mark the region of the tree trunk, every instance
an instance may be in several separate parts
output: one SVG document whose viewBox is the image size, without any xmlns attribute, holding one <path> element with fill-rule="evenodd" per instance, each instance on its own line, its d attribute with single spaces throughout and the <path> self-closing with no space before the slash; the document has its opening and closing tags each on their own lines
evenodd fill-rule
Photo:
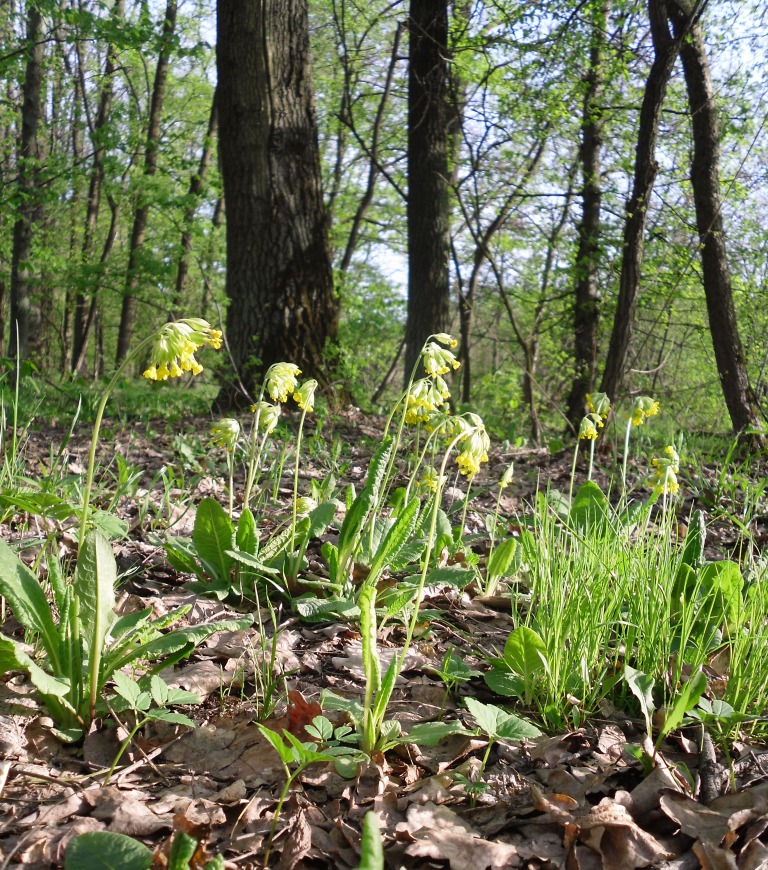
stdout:
<svg viewBox="0 0 768 870">
<path fill-rule="evenodd" d="M 82 374 L 95 312 L 91 311 L 95 304 L 101 270 L 93 267 L 93 261 L 104 176 L 105 141 L 114 93 L 114 77 L 118 61 L 117 49 L 111 42 L 107 49 L 103 79 L 96 116 L 90 131 L 93 150 L 92 163 L 87 200 L 85 225 L 81 249 L 81 262 L 83 270 L 83 283 L 76 293 L 72 347 L 72 363 L 71 370 L 73 374 Z M 125 10 L 125 0 L 115 0 L 111 15 L 113 27 L 118 28 L 122 26 Z M 78 71 L 81 82 L 81 89 L 85 99 L 84 59 L 78 56 Z"/>
<path fill-rule="evenodd" d="M 219 143 L 226 204 L 227 269 L 226 288 L 230 303 L 227 315 L 227 343 L 243 387 L 253 395 L 265 369 L 277 361 L 292 361 L 327 387 L 331 381 L 323 355 L 326 343 L 337 338 L 338 300 L 333 287 L 325 211 L 322 196 L 319 154 L 310 67 L 307 0 L 261 0 L 244 4 L 241 0 L 218 0 Z M 217 401 L 221 407 L 236 406 L 248 400 L 233 383 L 225 383 Z"/>
<path fill-rule="evenodd" d="M 127 357 L 135 324 L 138 302 L 136 294 L 140 284 L 140 255 L 145 241 L 150 203 L 145 193 L 140 192 L 135 210 L 129 252 L 129 256 L 118 337 L 116 359 L 118 363 Z M 144 166 L 144 177 L 149 178 L 156 174 L 158 153 L 160 142 L 162 112 L 177 15 L 177 0 L 168 0 L 164 19 L 162 40 L 156 68 L 149 114 Z"/>
<path fill-rule="evenodd" d="M 450 325 L 449 242 L 448 158 L 450 109 L 448 101 L 448 0 L 411 0 L 409 26 L 408 189 L 407 213 L 409 270 L 404 380 L 408 382 L 422 346 L 430 334 L 448 331 Z"/>
<path fill-rule="evenodd" d="M 704 288 L 710 327 L 719 376 L 726 404 L 735 432 L 742 433 L 746 430 L 762 430 L 758 404 L 749 381 L 745 357 L 737 325 L 723 224 L 720 188 L 720 132 L 713 86 L 702 32 L 692 10 L 692 4 L 683 0 L 672 0 L 669 11 L 675 34 L 681 41 L 681 55 L 691 116 L 693 144 L 691 173 L 697 229 L 699 235 Z"/>
<path fill-rule="evenodd" d="M 22 113 L 18 157 L 18 193 L 20 202 L 13 232 L 10 291 L 11 298 L 10 317 L 10 356 L 24 359 L 28 356 L 30 329 L 30 303 L 32 276 L 30 265 L 33 229 L 40 216 L 39 191 L 39 177 L 40 154 L 38 136 L 41 108 L 44 50 L 42 15 L 34 4 L 29 4 L 27 22 L 25 79 L 22 91 Z"/>
<path fill-rule="evenodd" d="M 648 5 L 654 51 L 654 58 L 646 83 L 640 114 L 632 194 L 628 203 L 623 238 L 623 250 L 618 298 L 610 342 L 600 389 L 615 401 L 623 383 L 635 312 L 639 294 L 647 211 L 658 169 L 655 159 L 655 150 L 658 137 L 660 117 L 668 83 L 679 49 L 679 43 L 671 37 L 668 27 L 665 0 L 649 0 Z"/>
<path fill-rule="evenodd" d="M 586 395 L 593 390 L 596 369 L 600 302 L 597 274 L 600 255 L 601 163 L 604 124 L 601 103 L 603 89 L 606 31 L 611 5 L 610 0 L 602 0 L 592 5 L 592 26 L 589 63 L 584 79 L 585 86 L 580 156 L 583 184 L 581 197 L 582 203 L 582 217 L 578 227 L 578 245 L 575 264 L 574 311 L 574 378 L 568 400 L 567 417 L 576 432 L 582 418 L 587 412 Z"/>
</svg>

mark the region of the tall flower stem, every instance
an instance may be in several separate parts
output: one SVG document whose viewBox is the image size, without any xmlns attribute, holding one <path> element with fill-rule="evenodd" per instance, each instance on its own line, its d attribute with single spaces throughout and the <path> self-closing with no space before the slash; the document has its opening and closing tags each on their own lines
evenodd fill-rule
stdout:
<svg viewBox="0 0 768 870">
<path fill-rule="evenodd" d="M 83 499 L 78 541 L 81 548 L 86 535 L 89 509 L 96 463 L 96 455 L 101 425 L 108 400 L 113 390 L 127 366 L 135 360 L 144 349 L 151 345 L 158 335 L 155 333 L 140 343 L 126 358 L 119 366 L 113 375 L 103 393 L 97 409 L 92 433 Z"/>
</svg>

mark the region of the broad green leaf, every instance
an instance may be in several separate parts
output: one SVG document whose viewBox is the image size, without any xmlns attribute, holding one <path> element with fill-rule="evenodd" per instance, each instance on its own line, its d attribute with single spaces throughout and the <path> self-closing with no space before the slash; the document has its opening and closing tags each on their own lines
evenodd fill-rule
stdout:
<svg viewBox="0 0 768 870">
<path fill-rule="evenodd" d="M 169 690 L 167 685 L 158 675 L 152 675 L 150 678 L 150 691 L 155 704 L 159 707 L 164 707 L 168 704 Z"/>
<path fill-rule="evenodd" d="M 313 598 L 301 598 L 293 600 L 293 608 L 305 620 L 312 622 L 323 622 L 338 619 L 357 619 L 360 615 L 360 609 L 357 603 L 351 600 L 338 598 L 323 599 Z"/>
<path fill-rule="evenodd" d="M 370 575 L 366 582 L 375 583 L 379 575 L 389 563 L 405 545 L 412 536 L 417 521 L 420 504 L 418 498 L 413 498 L 400 514 L 385 536 L 377 550 L 370 567 Z"/>
<path fill-rule="evenodd" d="M 690 521 L 685 539 L 685 543 L 681 559 L 682 564 L 690 566 L 694 571 L 698 569 L 702 566 L 703 562 L 704 547 L 706 538 L 706 527 L 703 513 L 700 509 L 693 513 Z"/>
<path fill-rule="evenodd" d="M 647 732 L 650 735 L 652 731 L 652 717 L 655 710 L 655 706 L 652 694 L 654 683 L 654 679 L 626 664 L 623 671 L 624 679 L 632 692 L 638 700 L 640 704 L 642 712 L 646 722 Z"/>
<path fill-rule="evenodd" d="M 366 708 L 370 705 L 374 693 L 378 691 L 381 685 L 381 668 L 377 646 L 376 588 L 371 586 L 364 586 L 359 596 L 362 654 L 362 661 L 366 682 Z"/>
<path fill-rule="evenodd" d="M 112 513 L 104 510 L 94 510 L 91 515 L 91 521 L 94 527 L 109 540 L 121 540 L 127 537 L 129 529 L 129 524 Z"/>
<path fill-rule="evenodd" d="M 498 719 L 501 709 L 493 705 L 485 704 L 470 696 L 465 699 L 466 707 L 474 718 L 480 731 L 491 738 L 495 738 L 497 731 Z"/>
<path fill-rule="evenodd" d="M 0 634 L 0 674 L 15 670 L 22 670 L 28 673 L 31 681 L 41 694 L 61 698 L 68 694 L 71 682 L 62 675 L 55 676 L 42 669 L 21 647 L 15 640 Z"/>
<path fill-rule="evenodd" d="M 307 534 L 310 539 L 318 537 L 324 533 L 328 527 L 333 521 L 336 511 L 337 505 L 335 501 L 327 501 L 315 507 L 309 515 L 309 526 Z"/>
<path fill-rule="evenodd" d="M 38 634 L 54 671 L 60 672 L 59 641 L 58 631 L 52 619 L 50 607 L 45 594 L 35 574 L 24 564 L 4 541 L 0 538 L 0 593 L 6 600 L 18 622 L 26 629 Z"/>
<path fill-rule="evenodd" d="M 255 725 L 276 751 L 286 767 L 290 765 L 296 760 L 295 753 L 292 747 L 287 745 L 279 734 L 263 725 L 259 723 L 255 723 Z"/>
<path fill-rule="evenodd" d="M 268 566 L 263 562 L 261 554 L 254 556 L 249 553 L 239 549 L 236 550 L 228 549 L 225 554 L 230 557 L 235 561 L 247 566 L 262 574 L 275 575 L 281 574 L 279 570 Z"/>
<path fill-rule="evenodd" d="M 442 740 L 449 736 L 460 735 L 469 735 L 473 733 L 465 728 L 461 722 L 457 721 L 445 722 L 441 721 L 416 724 L 406 735 L 402 735 L 400 739 L 402 743 L 412 743 L 429 747 L 435 746 Z"/>
<path fill-rule="evenodd" d="M 176 652 L 188 646 L 193 649 L 213 634 L 220 631 L 238 631 L 250 626 L 253 621 L 253 615 L 246 615 L 236 619 L 222 620 L 212 623 L 205 623 L 174 630 L 140 647 L 138 657 L 151 661 L 159 659 Z"/>
<path fill-rule="evenodd" d="M 132 709 L 139 710 L 145 710 L 149 708 L 152 699 L 149 693 L 142 690 L 137 682 L 121 672 L 116 672 L 111 676 L 115 685 L 115 690 L 119 696 L 126 700 Z"/>
<path fill-rule="evenodd" d="M 501 711 L 504 715 L 499 718 L 497 725 L 497 735 L 500 739 L 515 740 L 531 739 L 540 736 L 542 732 L 533 724 L 517 716 Z"/>
<path fill-rule="evenodd" d="M 168 870 L 189 870 L 191 861 L 195 854 L 198 845 L 198 841 L 184 831 L 178 831 L 174 834 L 168 861 Z"/>
<path fill-rule="evenodd" d="M 230 519 L 221 505 L 213 499 L 205 498 L 198 506 L 192 538 L 199 558 L 214 580 L 229 583 L 233 559 L 226 553 L 233 548 L 234 530 Z"/>
<path fill-rule="evenodd" d="M 610 506 L 606 497 L 594 481 L 587 481 L 579 487 L 570 510 L 570 520 L 573 527 L 591 531 L 595 531 L 603 528 L 607 525 L 610 515 Z"/>
<path fill-rule="evenodd" d="M 524 679 L 517 675 L 505 670 L 494 669 L 483 674 L 483 678 L 491 690 L 500 695 L 508 697 L 524 697 L 526 690 L 526 684 Z"/>
<path fill-rule="evenodd" d="M 516 560 L 518 544 L 516 538 L 510 537 L 499 544 L 494 550 L 488 561 L 486 570 L 489 579 L 501 578 L 509 574 L 513 565 L 519 558 Z"/>
<path fill-rule="evenodd" d="M 196 728 L 196 723 L 187 716 L 183 714 L 165 709 L 156 709 L 152 708 L 146 712 L 147 717 L 153 720 L 160 721 L 192 728 Z"/>
<path fill-rule="evenodd" d="M 114 555 L 110 544 L 98 531 L 89 532 L 79 552 L 74 579 L 74 588 L 80 602 L 80 616 L 82 636 L 86 645 L 86 652 L 89 658 L 100 659 L 106 638 L 115 619 L 115 589 L 117 582 L 117 570 Z"/>
<path fill-rule="evenodd" d="M 741 608 L 742 598 L 743 578 L 740 566 L 735 562 L 727 560 L 708 563 L 700 569 L 700 578 L 702 591 L 707 597 L 711 596 L 714 600 L 712 614 L 714 618 L 719 617 L 729 627 L 735 626 L 738 622 Z"/>
<path fill-rule="evenodd" d="M 237 549 L 252 556 L 257 554 L 259 546 L 259 537 L 254 517 L 250 509 L 246 507 L 243 510 L 237 524 L 235 541 Z"/>
<path fill-rule="evenodd" d="M 328 752 L 320 752 L 313 748 L 311 743 L 309 747 L 303 743 L 289 731 L 283 731 L 284 738 L 292 747 L 296 755 L 296 760 L 302 765 L 317 763 L 325 763 L 333 761 L 333 755 Z"/>
<path fill-rule="evenodd" d="M 384 870 L 384 854 L 382 837 L 377 817 L 373 811 L 368 811 L 364 817 L 362 828 L 361 851 L 361 860 L 357 870 Z"/>
<path fill-rule="evenodd" d="M 513 672 L 521 676 L 529 689 L 533 676 L 546 671 L 546 645 L 537 632 L 527 626 L 519 626 L 510 633 L 506 642 L 503 655 L 504 662 Z"/>
<path fill-rule="evenodd" d="M 698 671 L 684 683 L 681 691 L 677 696 L 672 706 L 668 711 L 658 737 L 659 742 L 680 725 L 686 714 L 695 708 L 707 687 L 707 679 L 702 671 Z"/>
<path fill-rule="evenodd" d="M 125 835 L 106 831 L 95 831 L 81 834 L 74 837 L 67 847 L 64 864 L 65 870 L 148 870 L 152 863 L 153 852 L 145 845 Z"/>
</svg>

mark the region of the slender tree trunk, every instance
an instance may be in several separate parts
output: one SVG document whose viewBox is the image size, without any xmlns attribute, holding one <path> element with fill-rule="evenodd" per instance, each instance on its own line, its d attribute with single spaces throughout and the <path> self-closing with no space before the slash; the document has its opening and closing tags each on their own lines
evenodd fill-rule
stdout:
<svg viewBox="0 0 768 870">
<path fill-rule="evenodd" d="M 593 389 L 596 372 L 600 300 L 597 276 L 600 254 L 601 162 L 604 122 L 601 104 L 603 92 L 605 53 L 607 37 L 606 31 L 612 0 L 597 0 L 592 6 L 592 28 L 589 63 L 584 79 L 585 86 L 580 154 L 582 177 L 582 217 L 578 227 L 578 245 L 575 264 L 574 311 L 574 378 L 568 401 L 567 418 L 577 432 L 581 418 L 587 413 L 586 396 Z"/>
<path fill-rule="evenodd" d="M 95 311 L 90 311 L 97 303 L 97 293 L 101 270 L 93 267 L 95 243 L 105 171 L 105 141 L 114 93 L 114 78 L 117 67 L 118 59 L 116 46 L 111 43 L 107 49 L 104 73 L 96 116 L 92 124 L 89 122 L 93 152 L 81 253 L 84 286 L 79 287 L 76 293 L 72 345 L 72 374 L 81 374 L 86 356 L 88 342 L 94 320 Z M 111 13 L 112 25 L 118 29 L 122 24 L 125 12 L 125 0 L 115 0 Z M 84 60 L 78 56 L 78 72 L 83 92 Z"/>
<path fill-rule="evenodd" d="M 27 19 L 27 58 L 22 96 L 21 133 L 18 154 L 18 186 L 19 200 L 18 215 L 14 225 L 11 268 L 10 355 L 26 359 L 29 349 L 32 272 L 29 264 L 31 259 L 33 230 L 40 217 L 39 190 L 38 191 L 40 155 L 38 135 L 41 112 L 44 49 L 42 16 L 35 4 L 29 4 Z"/>
<path fill-rule="evenodd" d="M 654 50 L 654 59 L 647 78 L 640 114 L 632 194 L 628 203 L 623 238 L 623 250 L 618 298 L 609 347 L 600 389 L 615 400 L 623 384 L 640 285 L 647 211 L 658 169 L 655 159 L 655 151 L 658 138 L 660 117 L 669 79 L 679 50 L 679 44 L 670 34 L 667 21 L 666 0 L 649 0 L 648 5 Z"/>
<path fill-rule="evenodd" d="M 310 66 L 307 0 L 218 0 L 219 143 L 226 204 L 227 261 L 226 289 L 230 300 L 227 316 L 227 343 L 244 388 L 254 394 L 265 368 L 278 361 L 291 361 L 326 386 L 330 385 L 328 366 L 323 356 L 326 342 L 336 339 L 338 326 L 338 300 L 333 286 L 325 210 L 322 195 L 319 153 Z M 248 401 L 233 383 L 224 384 L 217 402 L 227 408 Z"/>
<path fill-rule="evenodd" d="M 449 331 L 451 315 L 449 277 L 449 232 L 450 218 L 447 179 L 448 173 L 449 121 L 448 86 L 448 0 L 411 0 L 409 22 L 410 45 L 409 54 L 408 163 L 408 199 L 407 206 L 409 267 L 405 364 L 405 379 L 407 383 L 423 344 L 431 333 Z"/>
<path fill-rule="evenodd" d="M 703 35 L 693 12 L 693 4 L 684 0 L 671 0 L 669 11 L 675 34 L 681 41 L 681 55 L 691 115 L 693 146 L 691 173 L 697 228 L 699 234 L 704 288 L 710 327 L 719 376 L 727 408 L 735 431 L 762 429 L 759 407 L 749 380 L 745 356 L 738 329 L 727 255 L 720 188 L 720 132 L 713 86 Z"/>
<path fill-rule="evenodd" d="M 123 293 L 123 300 L 115 361 L 120 362 L 128 356 L 137 313 L 138 301 L 136 294 L 140 285 L 140 255 L 145 242 L 149 212 L 149 201 L 144 193 L 140 192 L 134 214 L 125 287 Z M 177 16 L 177 0 L 168 0 L 163 25 L 163 36 L 156 68 L 149 114 L 144 167 L 144 176 L 148 178 L 156 175 L 161 130 L 162 112 Z"/>
<path fill-rule="evenodd" d="M 182 233 L 180 243 L 180 253 L 177 269 L 173 304 L 169 319 L 174 320 L 180 318 L 183 305 L 192 251 L 193 229 L 198 206 L 204 189 L 213 153 L 213 146 L 217 123 L 217 96 L 214 92 L 205 139 L 197 169 L 190 181 L 187 196 L 189 204 L 184 213 Z"/>
</svg>

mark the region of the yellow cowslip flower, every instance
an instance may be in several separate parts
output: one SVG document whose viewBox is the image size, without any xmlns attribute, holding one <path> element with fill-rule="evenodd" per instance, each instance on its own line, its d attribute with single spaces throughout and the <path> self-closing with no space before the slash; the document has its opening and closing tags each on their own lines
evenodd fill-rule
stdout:
<svg viewBox="0 0 768 870">
<path fill-rule="evenodd" d="M 429 342 L 422 352 L 422 358 L 426 374 L 430 377 L 435 377 L 449 372 L 458 368 L 460 364 L 451 351 L 441 347 L 436 342 Z"/>
<path fill-rule="evenodd" d="M 298 385 L 297 377 L 302 373 L 298 366 L 292 363 L 280 362 L 272 365 L 268 370 L 265 378 L 267 390 L 272 400 L 283 403 L 287 401 L 289 395 L 293 395 Z"/>
<path fill-rule="evenodd" d="M 444 485 L 447 479 L 446 475 L 440 476 L 434 467 L 426 467 L 423 471 L 418 483 L 419 489 L 423 492 L 427 492 L 436 493 L 441 485 Z"/>
<path fill-rule="evenodd" d="M 419 406 L 409 406 L 406 411 L 405 416 L 405 423 L 408 425 L 425 425 L 430 419 L 430 412 L 424 408 Z"/>
<path fill-rule="evenodd" d="M 280 411 L 279 407 L 264 401 L 262 401 L 257 404 L 251 406 L 251 411 L 258 415 L 257 423 L 259 431 L 267 435 L 271 433 L 275 428 L 278 422 L 280 415 Z"/>
<path fill-rule="evenodd" d="M 222 447 L 226 449 L 230 452 L 234 452 L 240 433 L 240 424 L 236 419 L 230 418 L 225 418 L 219 420 L 211 426 L 211 440 L 214 445 Z"/>
<path fill-rule="evenodd" d="M 455 347 L 458 345 L 458 341 L 451 336 L 450 334 L 446 333 L 438 333 L 433 336 L 438 342 L 444 345 L 451 347 Z"/>
<path fill-rule="evenodd" d="M 296 501 L 296 512 L 297 516 L 305 516 L 309 514 L 318 506 L 316 500 L 308 496 L 306 497 L 299 497 Z"/>
<path fill-rule="evenodd" d="M 580 424 L 578 436 L 580 440 L 594 440 L 598 438 L 599 434 L 599 429 L 603 427 L 603 421 L 599 414 L 592 412 L 583 417 Z"/>
<path fill-rule="evenodd" d="M 443 405 L 450 394 L 444 381 L 440 376 L 433 378 L 424 378 L 414 382 L 406 398 L 407 408 L 422 408 L 428 412 L 433 412 Z"/>
<path fill-rule="evenodd" d="M 664 494 L 673 494 L 679 492 L 679 484 L 677 478 L 679 471 L 679 455 L 673 445 L 668 445 L 664 450 L 664 455 L 653 459 L 651 464 L 657 469 L 657 477 L 656 490 Z"/>
<path fill-rule="evenodd" d="M 510 464 L 502 476 L 499 482 L 499 489 L 502 490 L 509 486 L 512 482 L 514 470 L 514 463 L 510 463 Z"/>
<path fill-rule="evenodd" d="M 473 452 L 466 450 L 457 456 L 456 460 L 460 473 L 470 478 L 474 477 L 480 471 L 480 462 Z"/>
<path fill-rule="evenodd" d="M 658 402 L 647 396 L 638 396 L 633 401 L 628 418 L 632 426 L 638 426 L 643 425 L 645 419 L 658 414 L 659 410 L 659 406 Z"/>
<path fill-rule="evenodd" d="M 314 408 L 314 395 L 319 383 L 313 379 L 309 379 L 299 388 L 293 392 L 293 396 L 297 403 L 300 409 L 312 412 Z"/>
<path fill-rule="evenodd" d="M 587 404 L 589 411 L 600 416 L 604 421 L 608 416 L 611 409 L 611 404 L 610 399 L 606 393 L 602 392 L 594 392 L 596 393 L 586 395 Z"/>
<path fill-rule="evenodd" d="M 194 356 L 197 350 L 207 344 L 217 350 L 222 346 L 222 332 L 212 328 L 205 320 L 198 318 L 189 318 L 165 324 L 159 332 L 150 352 L 151 364 L 142 374 L 146 379 L 162 381 L 181 376 L 185 371 L 196 375 L 204 370 Z"/>
<path fill-rule="evenodd" d="M 469 423 L 470 427 L 466 436 L 461 442 L 463 449 L 456 460 L 461 473 L 469 477 L 473 477 L 479 471 L 481 463 L 488 461 L 488 450 L 490 446 L 490 441 L 481 418 L 477 415 L 472 413 L 466 413 L 464 422 Z"/>
</svg>

